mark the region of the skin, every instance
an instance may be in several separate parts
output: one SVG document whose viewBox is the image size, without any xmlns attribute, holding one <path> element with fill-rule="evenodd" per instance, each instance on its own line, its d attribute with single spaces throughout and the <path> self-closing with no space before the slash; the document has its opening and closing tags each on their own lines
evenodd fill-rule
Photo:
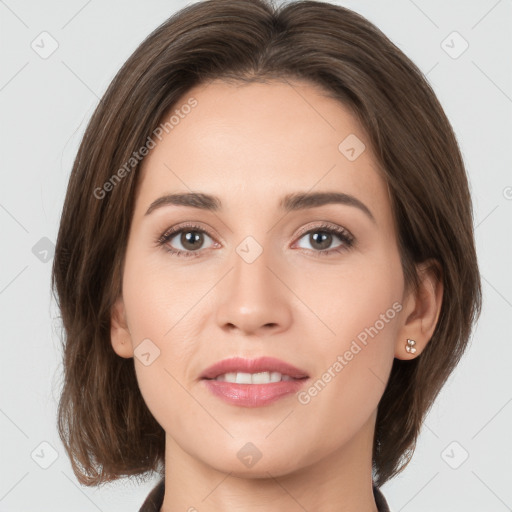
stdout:
<svg viewBox="0 0 512 512">
<path fill-rule="evenodd" d="M 268 511 L 378 511 L 372 493 L 371 458 L 377 407 L 395 359 L 411 359 L 420 355 L 433 334 L 441 307 L 442 287 L 428 266 L 418 267 L 422 284 L 416 292 L 406 291 L 388 190 L 362 127 L 347 108 L 307 81 L 236 84 L 215 81 L 190 89 L 178 106 L 194 96 L 199 104 L 153 148 L 143 162 L 123 271 L 123 291 L 112 311 L 111 337 L 114 350 L 120 357 L 134 357 L 139 387 L 151 412 L 166 432 L 166 490 L 162 511 Z M 199 379 L 201 372 L 215 362 L 231 356 L 254 358 L 266 355 L 282 359 L 306 371 L 312 383 L 320 379 L 364 329 L 373 325 L 396 302 L 401 308 L 335 376 L 305 405 L 293 394 L 264 407 L 248 408 L 227 404 L 210 393 Z M 353 205 L 331 204 L 286 214 L 277 207 L 283 194 L 298 192 L 337 191 L 355 196 L 370 209 L 375 221 Z M 175 256 L 154 243 L 170 227 L 193 221 L 206 231 L 202 245 L 196 242 L 196 257 Z M 166 205 L 145 216 L 150 203 L 167 193 L 195 191 L 220 196 L 223 208 L 216 213 L 186 206 Z M 338 253 L 314 257 L 322 247 L 332 251 L 344 243 L 334 233 L 330 244 L 322 246 L 299 228 L 317 228 L 324 222 L 347 229 L 357 242 Z M 355 134 L 367 148 L 352 162 L 337 147 L 349 134 Z M 248 235 L 254 238 L 264 251 L 249 264 L 235 250 Z M 134 349 L 147 337 L 161 353 L 149 366 L 143 365 Z M 253 467 L 246 467 L 236 455 L 247 442 L 253 443 L 263 456 Z M 176 249 L 186 250 L 180 233 L 166 243 Z M 417 353 L 409 354 L 405 349 L 407 337 L 416 340 Z"/>
</svg>

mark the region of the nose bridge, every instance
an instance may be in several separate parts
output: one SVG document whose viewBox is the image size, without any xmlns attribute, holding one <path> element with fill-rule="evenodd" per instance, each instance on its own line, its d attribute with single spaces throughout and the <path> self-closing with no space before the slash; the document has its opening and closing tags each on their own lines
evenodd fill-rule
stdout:
<svg viewBox="0 0 512 512">
<path fill-rule="evenodd" d="M 223 285 L 218 311 L 218 320 L 221 327 L 228 325 L 236 327 L 245 332 L 254 332 L 261 328 L 284 326 L 289 321 L 290 313 L 286 295 L 286 288 L 275 275 L 276 270 L 271 270 L 273 258 L 270 248 L 266 248 L 252 237 L 248 236 L 235 248 L 231 262 L 232 268 Z"/>
<path fill-rule="evenodd" d="M 256 298 L 257 294 L 272 292 L 273 285 L 269 281 L 274 277 L 270 269 L 272 257 L 268 242 L 264 247 L 263 243 L 258 242 L 254 237 L 248 235 L 235 249 L 236 254 L 233 258 L 233 273 L 232 280 L 237 292 L 248 298 L 252 295 Z"/>
</svg>

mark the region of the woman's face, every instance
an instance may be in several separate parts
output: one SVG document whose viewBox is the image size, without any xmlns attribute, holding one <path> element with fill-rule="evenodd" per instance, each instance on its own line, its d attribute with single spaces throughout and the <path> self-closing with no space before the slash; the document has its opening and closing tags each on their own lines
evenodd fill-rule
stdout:
<svg viewBox="0 0 512 512">
<path fill-rule="evenodd" d="M 167 450 L 176 457 L 187 456 L 224 472 L 243 475 L 282 475 L 327 458 L 339 457 L 353 448 L 371 450 L 376 409 L 385 387 L 399 342 L 404 345 L 404 282 L 387 188 L 362 127 L 342 104 L 323 95 L 320 89 L 302 82 L 234 85 L 217 81 L 191 89 L 173 109 L 179 111 L 170 131 L 163 134 L 144 160 L 125 258 L 122 299 L 118 300 L 115 317 L 127 322 L 125 332 L 119 326 L 112 329 L 112 343 L 119 356 L 133 357 L 139 386 L 150 411 L 167 433 Z M 236 356 L 250 360 L 265 356 L 277 358 L 303 371 L 309 378 L 282 384 L 213 384 L 200 376 L 212 364 Z M 198 201 L 179 204 L 159 199 L 169 195 L 196 193 L 216 197 L 208 209 Z M 236 401 L 243 386 L 273 386 L 266 400 Z M 292 201 L 290 196 L 339 193 L 340 202 Z M 210 390 L 222 386 L 233 399 L 222 398 Z M 192 96 L 197 102 L 193 108 L 182 108 Z M 170 228 L 183 231 L 168 236 Z M 276 398 L 278 392 L 294 390 Z"/>
</svg>

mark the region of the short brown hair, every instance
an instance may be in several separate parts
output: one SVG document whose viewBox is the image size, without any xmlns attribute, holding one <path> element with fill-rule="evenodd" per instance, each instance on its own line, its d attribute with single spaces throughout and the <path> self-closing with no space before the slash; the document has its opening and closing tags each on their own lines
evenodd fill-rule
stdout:
<svg viewBox="0 0 512 512">
<path fill-rule="evenodd" d="M 58 429 L 78 480 L 85 485 L 98 485 L 124 476 L 141 475 L 152 470 L 162 473 L 166 434 L 149 411 L 138 388 L 133 359 L 119 358 L 110 344 L 111 309 L 120 292 L 123 263 L 133 209 L 139 164 L 100 200 L 95 192 L 140 148 L 162 120 L 163 115 L 192 87 L 216 78 L 243 82 L 297 79 L 319 85 L 353 112 L 362 124 L 388 183 L 406 286 L 418 286 L 415 265 L 432 258 L 439 261 L 444 290 L 441 311 L 432 339 L 418 358 L 407 361 L 395 359 L 391 374 L 378 408 L 373 451 L 374 480 L 378 487 L 404 468 L 410 459 L 425 415 L 466 348 L 473 324 L 481 310 L 481 285 L 474 242 L 472 208 L 467 178 L 457 141 L 447 117 L 423 74 L 379 29 L 355 12 L 326 2 L 296 1 L 275 7 L 270 0 L 208 0 L 188 6 L 172 16 L 144 40 L 116 75 L 90 120 L 73 165 L 63 209 L 52 272 L 52 286 L 57 293 L 65 334 L 63 341 L 64 384 L 58 411 Z"/>
</svg>

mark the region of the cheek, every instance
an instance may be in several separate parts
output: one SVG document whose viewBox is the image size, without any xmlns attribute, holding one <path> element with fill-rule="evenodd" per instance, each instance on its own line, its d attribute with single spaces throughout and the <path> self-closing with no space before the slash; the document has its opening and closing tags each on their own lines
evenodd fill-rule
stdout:
<svg viewBox="0 0 512 512">
<path fill-rule="evenodd" d="M 383 393 L 393 362 L 400 315 L 402 307 L 403 276 L 399 256 L 394 254 L 382 259 L 372 258 L 372 264 L 354 267 L 344 276 L 336 294 L 330 293 L 335 300 L 329 301 L 330 307 L 326 320 L 336 333 L 333 343 L 327 346 L 326 351 L 330 354 L 318 386 L 323 396 L 318 406 L 326 409 L 324 414 L 330 414 L 326 407 L 335 404 L 330 413 L 334 423 L 347 423 L 347 411 L 351 411 L 352 421 L 360 426 L 377 406 Z"/>
<path fill-rule="evenodd" d="M 185 396 L 181 397 L 183 390 L 179 383 L 183 381 L 183 362 L 188 360 L 195 349 L 194 341 L 198 339 L 198 335 L 190 330 L 193 324 L 187 315 L 192 311 L 197 298 L 197 293 L 186 286 L 191 278 L 183 272 L 176 272 L 171 276 L 142 255 L 135 252 L 127 253 L 123 281 L 123 296 L 134 353 L 134 362 L 137 379 L 141 393 L 149 409 L 160 424 L 166 424 L 166 418 L 162 416 L 162 397 L 173 396 L 173 401 L 186 400 Z"/>
<path fill-rule="evenodd" d="M 154 254 L 148 255 L 142 250 L 130 252 L 126 260 L 123 283 L 123 294 L 134 345 L 138 344 L 144 338 L 151 338 L 158 344 L 164 343 L 178 330 L 187 324 L 186 319 L 187 314 L 192 310 L 199 299 L 202 288 L 200 280 L 193 279 L 194 272 L 177 266 L 171 269 L 165 266 L 165 258 L 153 249 Z"/>
<path fill-rule="evenodd" d="M 294 288 L 303 297 L 305 302 L 328 329 L 322 328 L 327 345 L 333 347 L 337 354 L 349 349 L 355 340 L 363 348 L 357 359 L 376 359 L 394 352 L 393 344 L 396 334 L 403 290 L 403 275 L 399 255 L 389 250 L 375 251 L 369 256 L 354 257 L 347 265 L 340 265 L 334 273 L 331 268 L 315 273 L 314 286 L 311 285 L 311 279 L 297 278 L 301 284 Z"/>
<path fill-rule="evenodd" d="M 321 312 L 319 316 L 332 332 L 330 337 L 323 337 L 316 359 L 320 362 L 313 387 L 306 391 L 298 400 L 305 405 L 313 405 L 333 420 L 333 425 L 338 423 L 347 424 L 347 412 L 350 411 L 350 421 L 357 425 L 362 424 L 376 407 L 382 395 L 392 366 L 402 304 L 403 276 L 399 257 L 393 253 L 379 258 L 373 255 L 371 262 L 363 259 L 340 273 L 336 280 L 315 280 L 318 285 L 324 283 L 323 287 L 311 287 L 307 301 Z"/>
<path fill-rule="evenodd" d="M 396 332 L 398 314 L 402 307 L 400 302 L 401 296 L 401 282 L 400 275 L 391 271 L 390 267 L 383 269 L 373 265 L 359 274 L 355 273 L 345 279 L 345 286 L 343 292 L 338 293 L 337 306 L 337 312 L 332 308 L 330 312 L 333 324 L 338 337 L 339 347 L 348 349 L 355 344 L 361 345 L 361 353 L 358 358 L 378 361 L 380 357 L 393 352 L 394 339 Z"/>
</svg>

